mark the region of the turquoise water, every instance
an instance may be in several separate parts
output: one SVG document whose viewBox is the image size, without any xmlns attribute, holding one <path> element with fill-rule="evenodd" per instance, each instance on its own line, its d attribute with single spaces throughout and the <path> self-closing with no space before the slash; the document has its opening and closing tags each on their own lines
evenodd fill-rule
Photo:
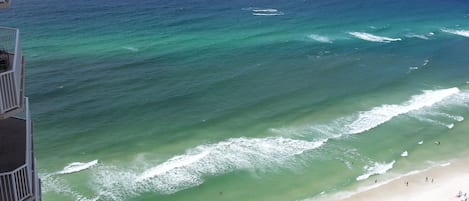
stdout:
<svg viewBox="0 0 469 201">
<path fill-rule="evenodd" d="M 274 201 L 316 199 L 370 184 L 376 179 L 383 180 L 440 162 L 463 156 L 466 151 L 469 110 L 469 59 L 467 55 L 469 44 L 469 4 L 464 1 L 346 1 L 342 0 L 326 1 L 151 1 L 125 2 L 117 1 L 27 0 L 13 2 L 12 8 L 1 12 L 3 25 L 20 28 L 27 69 L 27 94 L 30 98 L 35 127 L 36 153 L 43 182 L 44 200 L 265 200 Z M 409 157 L 400 157 L 405 150 Z M 438 147 L 432 141 L 441 141 Z"/>
</svg>

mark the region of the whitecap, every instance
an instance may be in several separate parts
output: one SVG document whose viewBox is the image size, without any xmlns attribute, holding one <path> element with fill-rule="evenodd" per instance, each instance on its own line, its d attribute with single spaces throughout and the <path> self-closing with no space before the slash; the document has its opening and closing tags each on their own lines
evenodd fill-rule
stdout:
<svg viewBox="0 0 469 201">
<path fill-rule="evenodd" d="M 98 164 L 98 160 L 94 160 L 86 163 L 79 162 L 75 162 L 68 164 L 65 168 L 64 166 L 63 170 L 57 172 L 56 174 L 69 174 L 79 172 L 90 168 Z"/>
<path fill-rule="evenodd" d="M 401 153 L 401 157 L 407 157 L 408 155 L 408 151 L 407 150 Z"/>
<path fill-rule="evenodd" d="M 445 126 L 449 129 L 452 129 L 454 126 L 454 124 L 449 124 Z"/>
<path fill-rule="evenodd" d="M 461 91 L 457 88 L 450 88 L 448 89 L 434 90 L 424 91 L 424 93 L 420 95 L 413 96 L 410 100 L 400 105 L 383 105 L 372 109 L 368 111 L 360 112 L 356 120 L 346 126 L 348 129 L 350 134 L 358 134 L 367 131 L 380 125 L 386 122 L 399 115 L 424 108 L 429 107 L 437 103 L 442 101 L 446 98 L 459 93 Z"/>
<path fill-rule="evenodd" d="M 441 31 L 448 33 L 462 36 L 467 37 L 469 37 L 469 30 L 459 30 L 445 29 L 441 29 Z"/>
<path fill-rule="evenodd" d="M 426 66 L 430 61 L 431 60 L 427 59 L 423 61 L 425 62 L 422 64 L 422 66 Z"/>
<path fill-rule="evenodd" d="M 329 38 L 328 37 L 315 34 L 311 34 L 307 36 L 309 37 L 307 38 L 309 38 L 318 42 L 325 43 L 332 43 L 332 40 Z"/>
<path fill-rule="evenodd" d="M 354 36 L 357 38 L 368 41 L 377 42 L 390 43 L 388 42 L 400 41 L 403 39 L 399 38 L 394 38 L 379 36 L 364 32 L 348 32 L 349 34 Z"/>
<path fill-rule="evenodd" d="M 364 168 L 365 172 L 364 174 L 357 177 L 356 179 L 357 181 L 364 180 L 374 175 L 380 175 L 385 173 L 389 170 L 392 169 L 395 162 L 394 159 L 392 162 L 388 163 L 374 163 L 374 165 L 372 166 L 365 166 Z"/>
<path fill-rule="evenodd" d="M 265 9 L 252 9 L 253 12 L 278 12 L 278 10 L 276 9 L 271 8 L 267 8 Z"/>
<path fill-rule="evenodd" d="M 259 12 L 256 12 L 252 13 L 252 15 L 257 16 L 277 16 L 284 15 L 284 13 L 282 12 L 269 13 L 261 12 L 263 13 Z"/>
<path fill-rule="evenodd" d="M 418 144 L 421 145 L 425 142 L 423 141 L 419 141 Z"/>
</svg>

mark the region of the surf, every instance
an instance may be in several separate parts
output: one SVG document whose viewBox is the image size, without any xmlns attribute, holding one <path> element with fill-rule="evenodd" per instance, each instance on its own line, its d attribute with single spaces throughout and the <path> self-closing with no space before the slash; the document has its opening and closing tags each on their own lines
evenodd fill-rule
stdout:
<svg viewBox="0 0 469 201">
<path fill-rule="evenodd" d="M 368 41 L 375 42 L 389 43 L 391 42 L 400 41 L 403 39 L 399 38 L 393 38 L 381 36 L 379 36 L 364 32 L 348 32 L 348 34 L 349 34 L 356 37 L 357 38 Z"/>
<path fill-rule="evenodd" d="M 442 32 L 448 33 L 461 36 L 468 37 L 469 37 L 469 30 L 459 30 L 445 29 L 441 29 Z"/>
<path fill-rule="evenodd" d="M 383 174 L 392 169 L 395 163 L 395 160 L 391 161 L 393 162 L 387 163 L 376 163 L 372 166 L 366 166 L 364 167 L 365 173 L 357 177 L 356 180 L 359 181 L 364 180 L 369 178 L 370 176 Z"/>
<path fill-rule="evenodd" d="M 372 109 L 368 111 L 359 112 L 357 119 L 344 127 L 349 130 L 348 134 L 358 134 L 367 131 L 376 127 L 386 122 L 390 121 L 394 117 L 424 108 L 432 106 L 436 104 L 453 95 L 460 93 L 459 89 L 455 87 L 447 89 L 435 90 L 424 91 L 424 93 L 420 95 L 415 95 L 409 100 L 400 105 L 398 104 L 390 105 L 386 104 Z"/>
<path fill-rule="evenodd" d="M 63 168 L 63 170 L 57 172 L 56 174 L 70 174 L 82 171 L 90 168 L 98 164 L 98 160 L 94 160 L 89 162 L 84 163 L 80 162 L 74 162 L 69 164 Z"/>
</svg>

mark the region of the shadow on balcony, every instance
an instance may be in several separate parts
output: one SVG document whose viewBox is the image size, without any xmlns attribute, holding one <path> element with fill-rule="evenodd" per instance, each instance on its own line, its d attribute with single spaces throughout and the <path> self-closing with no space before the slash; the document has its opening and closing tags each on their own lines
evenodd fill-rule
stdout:
<svg viewBox="0 0 469 201">
<path fill-rule="evenodd" d="M 9 172 L 14 170 L 26 163 L 26 120 L 15 118 L 11 118 L 0 121 L 0 173 L 5 172 Z"/>
</svg>

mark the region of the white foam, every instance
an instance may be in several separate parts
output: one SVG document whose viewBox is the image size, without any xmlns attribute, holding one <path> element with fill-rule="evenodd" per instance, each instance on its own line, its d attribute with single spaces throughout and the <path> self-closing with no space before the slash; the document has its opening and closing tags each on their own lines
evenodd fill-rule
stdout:
<svg viewBox="0 0 469 201">
<path fill-rule="evenodd" d="M 421 145 L 425 142 L 423 141 L 419 141 L 418 144 Z"/>
<path fill-rule="evenodd" d="M 388 42 L 400 41 L 403 39 L 399 38 L 394 38 L 379 36 L 364 32 L 348 32 L 349 34 L 354 36 L 357 38 L 368 41 L 377 42 L 390 43 Z"/>
<path fill-rule="evenodd" d="M 422 66 L 426 66 L 430 61 L 431 60 L 427 59 L 423 61 L 425 62 L 422 64 Z"/>
<path fill-rule="evenodd" d="M 97 196 L 93 198 L 88 198 L 85 196 L 73 190 L 68 183 L 64 180 L 60 178 L 56 177 L 56 174 L 43 174 L 39 175 L 41 179 L 42 189 L 42 193 L 45 194 L 52 192 L 59 193 L 63 195 L 65 195 L 77 201 L 95 201 L 99 200 L 100 196 Z"/>
<path fill-rule="evenodd" d="M 451 165 L 451 163 L 449 162 L 445 163 L 439 165 L 442 167 L 445 167 Z"/>
<path fill-rule="evenodd" d="M 278 10 L 276 9 L 271 8 L 267 8 L 265 9 L 252 9 L 253 12 L 278 12 Z"/>
<path fill-rule="evenodd" d="M 256 12 L 252 13 L 252 15 L 257 16 L 277 16 L 284 15 L 284 13 L 282 12 L 269 13 L 261 12 L 263 13 L 259 12 Z"/>
<path fill-rule="evenodd" d="M 360 112 L 356 120 L 346 126 L 349 130 L 349 134 L 358 134 L 367 131 L 380 125 L 386 122 L 399 115 L 424 108 L 429 107 L 437 103 L 442 101 L 447 98 L 460 92 L 459 88 L 450 88 L 448 89 L 434 90 L 426 91 L 425 90 L 423 94 L 414 96 L 408 101 L 400 105 L 383 105 L 372 109 L 368 111 Z"/>
<path fill-rule="evenodd" d="M 383 174 L 387 172 L 388 170 L 392 169 L 395 162 L 396 161 L 393 161 L 389 163 L 376 163 L 372 166 L 366 166 L 364 167 L 365 173 L 356 178 L 357 181 L 364 180 L 374 175 Z"/>
<path fill-rule="evenodd" d="M 460 122 L 464 121 L 464 117 L 462 116 L 456 115 L 452 115 L 444 113 L 440 113 L 441 115 L 454 120 Z"/>
<path fill-rule="evenodd" d="M 308 34 L 308 38 L 309 38 L 316 41 L 323 43 L 332 43 L 332 40 L 329 38 L 328 37 L 315 34 L 310 34 L 309 36 Z"/>
<path fill-rule="evenodd" d="M 79 172 L 90 168 L 98 164 L 98 160 L 94 160 L 86 163 L 79 162 L 75 162 L 71 163 L 70 164 L 63 168 L 63 170 L 57 172 L 57 174 L 69 174 Z"/>
<path fill-rule="evenodd" d="M 467 37 L 469 37 L 469 30 L 459 30 L 445 29 L 441 29 L 441 31 L 448 33 L 457 35 Z"/>
<path fill-rule="evenodd" d="M 427 36 L 419 34 L 409 34 L 405 35 L 406 37 L 411 38 L 417 38 L 425 40 L 429 40 L 429 38 Z"/>
<path fill-rule="evenodd" d="M 408 155 L 408 151 L 407 150 L 405 151 L 402 153 L 401 152 L 401 157 L 407 157 Z"/>
<path fill-rule="evenodd" d="M 247 8 L 244 8 L 241 10 L 252 11 L 252 15 L 257 16 L 276 16 L 283 15 L 285 14 L 277 9 L 271 8 L 264 8 L 251 7 Z"/>
<path fill-rule="evenodd" d="M 313 142 L 279 137 L 257 138 L 242 138 L 233 138 L 213 144 L 201 145 L 188 150 L 184 154 L 175 156 L 155 166 L 148 168 L 142 170 L 141 166 L 148 167 L 148 164 L 140 165 L 134 169 L 122 169 L 114 167 L 106 167 L 100 166 L 93 177 L 96 181 L 94 183 L 101 196 L 114 200 L 126 200 L 129 196 L 136 195 L 146 192 L 157 192 L 163 194 L 170 194 L 202 184 L 204 181 L 205 177 L 224 174 L 235 171 L 265 171 L 280 168 L 294 168 L 301 164 L 296 160 L 304 160 L 299 155 L 306 157 L 303 153 L 317 148 L 324 144 L 327 140 L 322 140 Z"/>
<path fill-rule="evenodd" d="M 452 129 L 454 126 L 454 124 L 449 124 L 445 126 L 449 129 Z"/>
<path fill-rule="evenodd" d="M 260 167 L 264 167 L 268 164 L 274 165 L 278 165 L 289 159 L 293 156 L 303 153 L 304 151 L 314 149 L 322 145 L 325 141 L 313 142 L 283 138 L 264 138 L 260 139 L 240 138 L 236 138 L 210 145 L 202 145 L 190 150 L 184 155 L 176 156 L 161 164 L 145 171 L 138 177 L 137 181 L 140 181 L 160 176 L 171 175 L 171 180 L 177 180 L 177 175 L 183 176 L 191 174 L 195 171 L 199 174 L 204 172 L 208 175 L 214 174 L 218 174 L 236 169 L 247 169 Z M 195 175 L 197 180 L 201 180 L 203 175 Z"/>
<path fill-rule="evenodd" d="M 400 104 L 396 104 L 390 105 L 386 104 L 378 106 L 366 111 L 361 111 L 349 116 L 339 118 L 329 123 L 303 126 L 302 127 L 269 129 L 273 132 L 288 136 L 314 137 L 312 139 L 338 138 L 348 134 L 359 134 L 368 131 L 385 123 L 400 115 L 409 114 L 421 121 L 427 122 L 441 126 L 447 126 L 447 124 L 434 120 L 426 118 L 424 115 L 428 114 L 427 110 L 432 110 L 440 107 L 449 105 L 456 106 L 460 105 L 466 107 L 469 100 L 469 94 L 465 90 L 463 94 L 457 87 L 453 88 L 436 90 L 426 90 L 421 94 L 412 96 L 410 99 Z M 455 118 L 460 120 L 460 118 L 456 116 Z"/>
</svg>

